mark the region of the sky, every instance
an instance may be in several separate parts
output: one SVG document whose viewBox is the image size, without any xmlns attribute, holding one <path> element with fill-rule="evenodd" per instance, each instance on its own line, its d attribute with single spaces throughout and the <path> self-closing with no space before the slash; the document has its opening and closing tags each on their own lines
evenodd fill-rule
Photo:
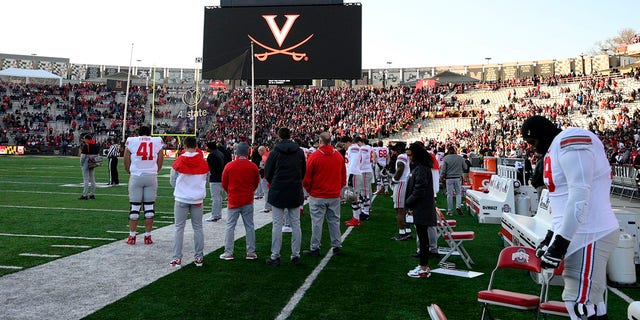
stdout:
<svg viewBox="0 0 640 320">
<path fill-rule="evenodd" d="M 622 29 L 629 28 L 640 32 L 640 1 L 636 0 L 396 0 L 370 0 L 346 1 L 362 3 L 362 68 L 404 68 L 461 65 L 481 65 L 491 58 L 490 63 L 538 61 L 574 57 L 591 52 L 595 47 L 595 43 L 616 36 Z M 98 64 L 126 66 L 130 62 L 136 66 L 195 67 L 195 58 L 202 56 L 204 6 L 219 6 L 219 0 L 112 0 L 101 2 L 82 0 L 53 1 L 47 0 L 10 0 L 2 3 L 0 53 L 69 58 L 73 64 Z"/>
</svg>

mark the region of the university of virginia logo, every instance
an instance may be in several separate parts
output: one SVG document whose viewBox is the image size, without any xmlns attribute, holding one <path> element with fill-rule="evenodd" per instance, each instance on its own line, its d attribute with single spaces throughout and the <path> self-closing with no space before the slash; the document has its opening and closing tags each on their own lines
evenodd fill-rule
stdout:
<svg viewBox="0 0 640 320">
<path fill-rule="evenodd" d="M 263 53 L 256 53 L 254 56 L 260 61 L 265 61 L 272 55 L 282 54 L 291 56 L 294 61 L 302 61 L 300 60 L 308 61 L 309 58 L 306 53 L 298 52 L 294 52 L 293 50 L 301 46 L 310 40 L 315 35 L 312 34 L 302 41 L 292 46 L 282 49 L 282 45 L 287 37 L 295 21 L 301 15 L 285 15 L 286 21 L 281 29 L 278 25 L 275 20 L 277 16 L 275 15 L 263 15 L 262 17 L 264 18 L 272 33 L 280 49 L 273 48 L 258 41 L 250 35 L 248 35 L 249 39 L 267 51 Z"/>
</svg>

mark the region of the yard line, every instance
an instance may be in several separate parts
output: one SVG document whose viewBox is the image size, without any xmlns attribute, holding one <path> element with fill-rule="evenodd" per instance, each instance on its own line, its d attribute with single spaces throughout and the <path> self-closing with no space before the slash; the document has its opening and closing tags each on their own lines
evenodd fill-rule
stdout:
<svg viewBox="0 0 640 320">
<path fill-rule="evenodd" d="M 85 245 L 51 245 L 51 247 L 62 248 L 71 248 L 86 249 L 91 248 L 91 246 Z"/>
<path fill-rule="evenodd" d="M 119 212 L 117 213 L 130 212 L 127 210 L 104 209 L 96 208 L 81 208 L 49 207 L 45 207 L 25 206 L 0 205 L 0 208 L 26 209 L 30 209 L 51 210 L 65 210 L 84 211 L 88 211 L 111 212 Z M 162 214 L 173 214 L 173 212 L 155 212 Z"/>
<path fill-rule="evenodd" d="M 60 255 L 40 254 L 32 253 L 20 253 L 19 256 L 32 257 L 43 257 L 54 258 L 58 258 L 62 256 Z"/>
<path fill-rule="evenodd" d="M 304 296 L 306 292 L 311 286 L 319 274 L 324 268 L 333 256 L 333 251 L 329 250 L 325 256 L 309 276 L 305 280 L 302 286 L 296 291 L 287 304 L 276 318 L 276 320 L 284 320 L 288 318 L 296 307 L 299 302 Z M 343 234 L 341 238 L 341 242 L 345 242 L 344 241 L 354 227 L 348 227 L 344 234 Z"/>
<path fill-rule="evenodd" d="M 96 238 L 90 237 L 68 236 L 46 235 L 38 235 L 22 234 L 18 234 L 0 233 L 0 236 L 21 237 L 45 238 L 67 239 L 91 240 L 113 241 L 117 240 L 119 239 L 109 238 Z"/>
<path fill-rule="evenodd" d="M 8 193 L 10 192 L 15 193 L 19 193 L 40 194 L 47 194 L 66 195 L 76 195 L 79 193 L 75 192 L 48 192 L 42 191 L 22 190 L 2 190 L 3 192 Z M 98 194 L 99 196 L 120 197 L 128 197 L 128 195 L 124 194 Z"/>
<path fill-rule="evenodd" d="M 6 266 L 0 265 L 0 269 L 12 269 L 19 270 L 23 269 L 23 267 L 15 266 Z"/>
<path fill-rule="evenodd" d="M 120 234 L 129 234 L 129 231 L 121 231 L 108 230 L 105 232 L 109 233 Z"/>
</svg>

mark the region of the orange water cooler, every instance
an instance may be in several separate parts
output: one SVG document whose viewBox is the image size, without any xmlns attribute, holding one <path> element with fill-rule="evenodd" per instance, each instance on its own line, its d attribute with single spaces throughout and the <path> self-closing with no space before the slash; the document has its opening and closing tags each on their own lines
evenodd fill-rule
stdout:
<svg viewBox="0 0 640 320">
<path fill-rule="evenodd" d="M 485 170 L 491 172 L 496 173 L 497 171 L 497 158 L 495 157 L 491 157 L 485 156 L 484 159 L 484 166 Z"/>
<path fill-rule="evenodd" d="M 491 176 L 496 173 L 487 171 L 477 168 L 471 168 L 469 173 L 469 177 L 471 184 L 471 190 L 484 191 L 484 185 L 489 183 L 491 179 Z"/>
</svg>

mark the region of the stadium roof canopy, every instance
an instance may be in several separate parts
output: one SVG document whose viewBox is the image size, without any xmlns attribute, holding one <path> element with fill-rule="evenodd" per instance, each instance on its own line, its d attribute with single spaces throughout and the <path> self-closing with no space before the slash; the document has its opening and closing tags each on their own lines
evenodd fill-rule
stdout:
<svg viewBox="0 0 640 320">
<path fill-rule="evenodd" d="M 22 69 L 18 68 L 9 68 L 0 71 L 0 79 L 7 80 L 11 82 L 29 83 L 44 84 L 54 84 L 61 85 L 62 79 L 61 77 L 50 72 L 43 70 Z"/>
<path fill-rule="evenodd" d="M 442 84 L 448 83 L 459 84 L 476 83 L 480 81 L 478 79 L 461 75 L 450 71 L 445 71 L 435 75 L 434 77 L 430 78 L 437 81 Z"/>
</svg>

